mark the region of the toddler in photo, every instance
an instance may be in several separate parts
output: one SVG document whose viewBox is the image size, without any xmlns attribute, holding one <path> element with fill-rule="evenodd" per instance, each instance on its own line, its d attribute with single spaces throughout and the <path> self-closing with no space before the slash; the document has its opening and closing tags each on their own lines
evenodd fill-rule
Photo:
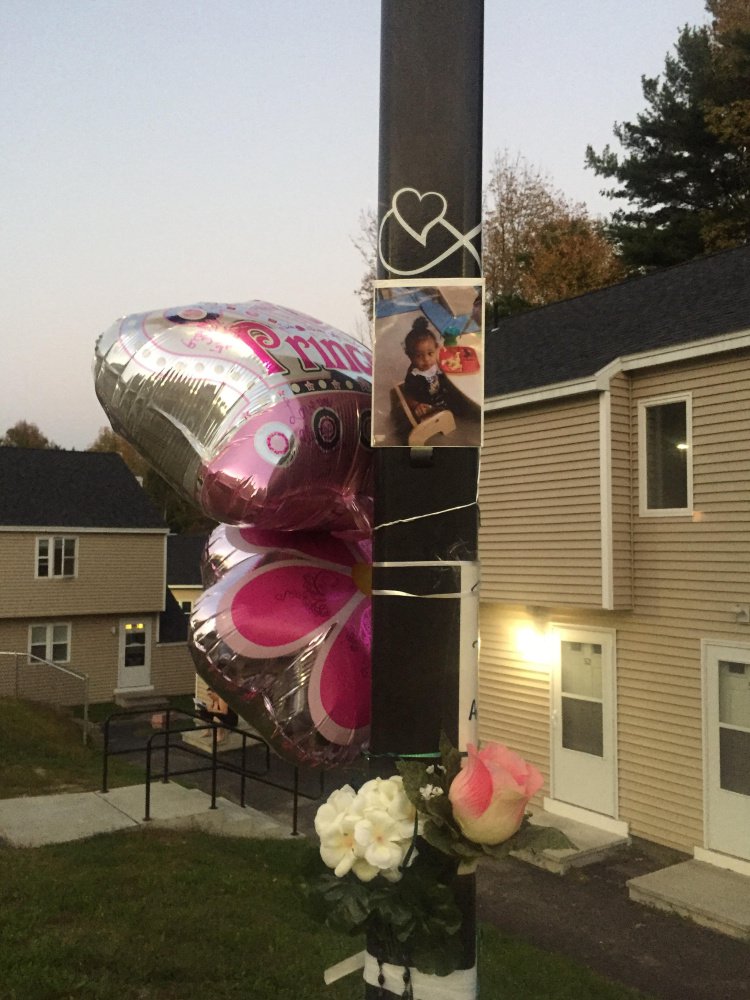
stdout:
<svg viewBox="0 0 750 1000">
<path fill-rule="evenodd" d="M 426 317 L 417 317 L 404 341 L 404 350 L 411 361 L 404 380 L 403 391 L 408 403 L 416 418 L 420 420 L 437 410 L 448 410 L 448 396 L 449 382 L 438 366 L 439 344 L 436 334 L 431 330 Z"/>
</svg>

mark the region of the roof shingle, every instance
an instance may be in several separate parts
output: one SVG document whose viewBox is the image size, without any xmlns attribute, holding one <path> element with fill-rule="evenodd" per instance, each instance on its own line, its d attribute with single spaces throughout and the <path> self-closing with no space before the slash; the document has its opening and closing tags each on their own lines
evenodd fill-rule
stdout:
<svg viewBox="0 0 750 1000">
<path fill-rule="evenodd" d="M 120 456 L 112 453 L 0 447 L 0 526 L 88 528 L 162 529 L 166 527 L 157 509 Z"/>
<path fill-rule="evenodd" d="M 708 256 L 504 319 L 486 338 L 486 398 L 591 376 L 619 357 L 750 329 L 750 244 Z"/>
</svg>

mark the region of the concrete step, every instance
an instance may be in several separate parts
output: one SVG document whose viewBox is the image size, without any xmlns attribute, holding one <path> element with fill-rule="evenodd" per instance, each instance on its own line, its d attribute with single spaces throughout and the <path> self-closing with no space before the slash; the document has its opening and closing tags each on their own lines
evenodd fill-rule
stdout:
<svg viewBox="0 0 750 1000">
<path fill-rule="evenodd" d="M 533 812 L 531 819 L 532 825 L 555 827 L 564 833 L 575 846 L 567 849 L 547 849 L 539 853 L 524 851 L 511 852 L 513 857 L 556 874 L 563 875 L 570 870 L 599 862 L 614 852 L 629 845 L 631 839 L 625 835 L 602 830 L 584 823 L 539 809 Z"/>
<path fill-rule="evenodd" d="M 159 826 L 200 829 L 220 835 L 243 837 L 274 838 L 288 836 L 288 830 L 271 817 L 253 808 L 240 806 L 223 797 L 217 797 L 215 810 L 210 808 L 211 796 L 198 789 L 185 787 L 174 782 L 153 782 L 151 788 L 150 825 Z M 97 793 L 108 800 L 109 804 L 137 822 L 142 824 L 145 804 L 145 786 L 139 785 L 113 789 L 107 793 Z"/>
<path fill-rule="evenodd" d="M 164 709 L 170 704 L 168 698 L 148 693 L 139 693 L 135 692 L 131 694 L 120 692 L 114 696 L 114 701 L 117 706 L 124 709 L 141 709 L 145 712 L 153 712 Z"/>
<path fill-rule="evenodd" d="M 161 825 L 203 830 L 221 836 L 267 839 L 277 839 L 291 836 L 288 824 L 284 827 L 271 817 L 251 807 L 242 807 L 222 797 L 218 797 L 216 803 L 218 809 L 201 812 L 188 817 L 175 819 Z"/>
<path fill-rule="evenodd" d="M 691 860 L 632 879 L 627 883 L 630 899 L 652 907 L 677 913 L 698 923 L 739 939 L 750 941 L 750 877 L 696 860 Z"/>
</svg>

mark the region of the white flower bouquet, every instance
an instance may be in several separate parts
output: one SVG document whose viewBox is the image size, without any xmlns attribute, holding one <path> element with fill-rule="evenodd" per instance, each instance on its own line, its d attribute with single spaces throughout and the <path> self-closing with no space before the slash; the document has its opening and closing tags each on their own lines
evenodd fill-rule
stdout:
<svg viewBox="0 0 750 1000">
<path fill-rule="evenodd" d="M 461 912 L 456 895 L 459 883 L 482 856 L 503 857 L 515 849 L 540 850 L 571 845 L 555 828 L 530 826 L 525 813 L 530 798 L 540 789 L 543 780 L 537 769 L 500 744 L 490 744 L 479 751 L 471 745 L 463 756 L 444 737 L 439 757 L 398 761 L 399 775 L 369 780 L 356 792 L 349 784 L 333 792 L 317 812 L 315 823 L 322 861 L 333 872 L 320 877 L 318 892 L 324 906 L 321 916 L 330 927 L 378 942 L 380 953 L 423 972 L 444 976 L 461 967 Z"/>
<path fill-rule="evenodd" d="M 351 871 L 361 882 L 370 882 L 379 875 L 391 883 L 402 878 L 402 868 L 418 831 L 417 811 L 404 792 L 402 777 L 398 775 L 387 779 L 377 778 L 367 781 L 356 793 L 348 784 L 333 792 L 316 814 L 315 829 L 320 841 L 320 851 L 323 862 L 340 878 Z M 409 861 L 413 860 L 416 852 L 412 850 Z"/>
</svg>

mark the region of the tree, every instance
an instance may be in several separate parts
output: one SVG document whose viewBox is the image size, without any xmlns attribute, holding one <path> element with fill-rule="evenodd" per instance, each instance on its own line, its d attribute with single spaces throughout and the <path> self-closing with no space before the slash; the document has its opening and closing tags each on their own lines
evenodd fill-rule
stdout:
<svg viewBox="0 0 750 1000">
<path fill-rule="evenodd" d="M 378 222 L 376 213 L 372 208 L 360 212 L 358 234 L 352 237 L 352 242 L 363 261 L 366 269 L 356 293 L 358 297 L 368 321 L 372 319 L 374 298 L 373 283 L 376 277 L 376 270 L 378 235 Z"/>
<path fill-rule="evenodd" d="M 584 205 L 570 201 L 562 192 L 554 188 L 550 179 L 518 154 L 513 158 L 507 151 L 496 155 L 485 195 L 483 238 L 483 267 L 486 283 L 488 320 L 493 323 L 500 316 L 582 293 L 617 280 L 622 274 L 616 254 L 597 222 L 591 219 Z"/>
<path fill-rule="evenodd" d="M 53 442 L 44 435 L 36 424 L 21 420 L 11 427 L 7 429 L 4 435 L 0 440 L 0 445 L 8 447 L 47 449 L 60 450 L 60 446 Z"/>
<path fill-rule="evenodd" d="M 154 503 L 172 532 L 189 535 L 209 533 L 216 527 L 216 522 L 207 517 L 195 504 L 180 494 L 152 468 L 148 468 L 142 486 Z"/>
<path fill-rule="evenodd" d="M 604 233 L 601 224 L 591 220 L 585 215 L 567 215 L 549 223 L 533 234 L 529 242 L 528 266 L 522 270 L 520 278 L 520 301 L 535 306 L 570 298 L 588 291 L 614 283 L 624 277 L 624 270 L 620 260 Z"/>
<path fill-rule="evenodd" d="M 87 450 L 91 452 L 113 452 L 119 454 L 133 474 L 140 480 L 144 480 L 150 466 L 129 442 L 109 427 L 104 426 L 99 429 L 97 437 Z"/>
<path fill-rule="evenodd" d="M 618 280 L 624 273 L 615 250 L 598 222 L 591 219 L 584 205 L 572 202 L 552 186 L 550 179 L 530 164 L 519 154 L 512 158 L 506 151 L 496 155 L 484 199 L 483 268 L 486 284 L 486 324 L 491 326 L 500 316 L 579 294 Z M 369 319 L 372 314 L 373 292 L 377 254 L 377 217 L 371 209 L 360 214 L 358 236 L 351 238 L 367 267 L 357 293 Z"/>
<path fill-rule="evenodd" d="M 619 155 L 607 145 L 599 155 L 589 146 L 586 152 L 587 166 L 600 176 L 617 182 L 601 193 L 627 203 L 613 212 L 606 231 L 617 244 L 630 271 L 665 266 L 693 258 L 711 250 L 750 240 L 750 177 L 748 154 L 750 147 L 750 7 L 745 0 L 708 0 L 707 8 L 714 17 L 710 26 L 682 28 L 672 54 L 667 54 L 662 76 L 642 77 L 642 89 L 647 108 L 632 122 L 616 123 L 613 133 L 625 152 Z"/>
</svg>

